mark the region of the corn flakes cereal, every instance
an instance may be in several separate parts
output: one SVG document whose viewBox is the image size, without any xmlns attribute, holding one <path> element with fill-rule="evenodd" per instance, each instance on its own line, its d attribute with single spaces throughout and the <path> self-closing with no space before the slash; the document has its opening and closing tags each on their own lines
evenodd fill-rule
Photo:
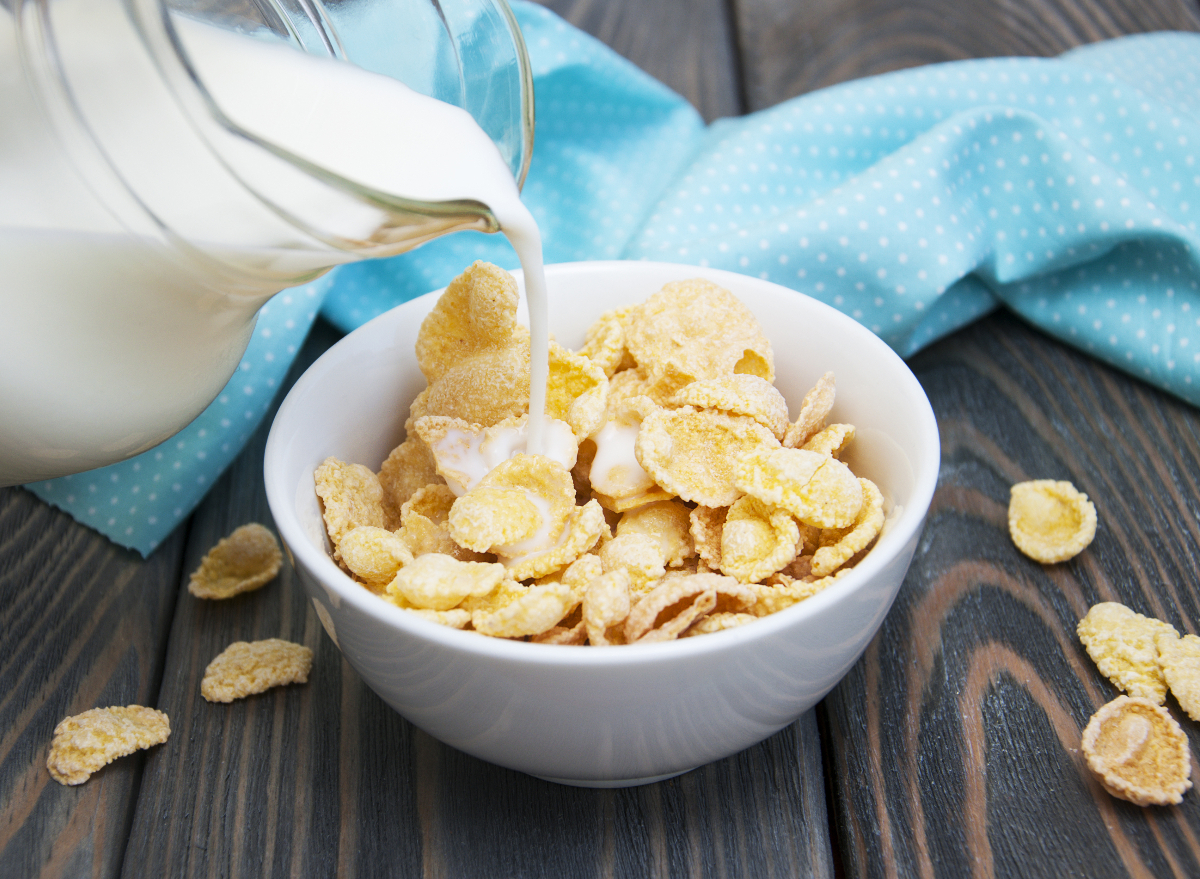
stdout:
<svg viewBox="0 0 1200 879">
<path fill-rule="evenodd" d="M 421 403 L 421 414 L 450 416 L 487 426 L 527 411 L 529 390 L 529 332 L 515 320 L 519 295 L 515 281 L 508 272 L 488 263 L 477 262 L 453 280 L 420 327 L 416 347 L 418 363 L 429 384 Z"/>
<path fill-rule="evenodd" d="M 1189 633 L 1177 638 L 1166 632 L 1159 632 L 1155 637 L 1160 671 L 1171 692 L 1190 719 L 1200 721 L 1200 637 Z"/>
<path fill-rule="evenodd" d="M 504 605 L 494 610 L 477 610 L 472 613 L 472 623 L 476 631 L 493 637 L 516 638 L 541 634 L 555 626 L 577 607 L 581 599 L 570 587 L 562 584 L 551 584 L 543 586 L 523 587 L 523 592 Z"/>
<path fill-rule="evenodd" d="M 608 379 L 603 369 L 584 356 L 572 353 L 552 341 L 549 346 L 549 372 L 546 391 L 546 416 L 568 423 L 577 437 L 587 437 L 602 424 L 606 410 L 608 387 Z"/>
<path fill-rule="evenodd" d="M 482 261 L 476 261 L 449 284 L 435 306 L 423 321 L 416 344 L 416 353 L 419 366 L 427 381 L 433 383 L 464 361 L 511 347 L 520 337 L 523 329 L 517 320 L 519 293 L 515 279 L 506 270 Z"/>
<path fill-rule="evenodd" d="M 811 557 L 810 572 L 814 577 L 823 577 L 832 573 L 872 543 L 881 531 L 885 518 L 883 507 L 883 497 L 877 486 L 869 480 L 860 477 L 859 481 L 863 494 L 863 503 L 855 522 L 846 529 L 832 529 L 821 532 L 820 545 Z"/>
<path fill-rule="evenodd" d="M 787 510 L 767 505 L 753 497 L 746 496 L 741 498 L 729 508 L 722 531 L 720 571 L 744 583 L 754 583 L 778 571 L 794 559 L 799 538 L 799 528 Z"/>
<path fill-rule="evenodd" d="M 673 500 L 664 500 L 647 504 L 625 513 L 617 524 L 616 537 L 631 533 L 641 533 L 651 537 L 659 543 L 664 564 L 670 567 L 678 567 L 695 554 L 690 533 L 690 522 L 691 510 L 683 503 Z"/>
<path fill-rule="evenodd" d="M 632 358 L 625 345 L 625 322 L 635 306 L 624 306 L 604 313 L 590 326 L 586 333 L 584 345 L 578 353 L 592 361 L 604 371 L 606 376 L 611 379 L 614 374 L 633 365 Z"/>
<path fill-rule="evenodd" d="M 646 396 L 636 396 L 627 399 L 611 410 L 608 419 L 589 441 L 593 446 L 592 459 L 586 476 L 592 491 L 607 508 L 622 512 L 650 501 L 668 498 L 642 466 L 636 455 L 636 443 L 643 419 L 659 407 Z"/>
<path fill-rule="evenodd" d="M 197 570 L 191 574 L 188 587 L 190 594 L 202 599 L 223 599 L 260 588 L 276 576 L 282 564 L 282 553 L 275 537 L 270 530 L 258 523 L 251 523 L 239 527 L 220 541 L 206 554 Z"/>
<path fill-rule="evenodd" d="M 1137 697 L 1121 696 L 1099 709 L 1086 725 L 1082 738 L 1082 748 L 1089 767 L 1110 794 L 1142 806 L 1177 804 L 1182 801 L 1182 795 L 1193 786 L 1190 779 L 1191 759 L 1187 739 L 1178 724 L 1165 709 L 1150 700 Z"/>
<path fill-rule="evenodd" d="M 313 659 L 313 652 L 309 647 L 274 638 L 252 642 L 235 641 L 210 662 L 205 671 L 201 684 L 201 695 L 210 702 L 229 702 L 251 695 L 261 693 L 272 687 L 307 682 Z"/>
<path fill-rule="evenodd" d="M 684 407 L 677 410 L 658 409 L 643 420 L 635 446 L 638 461 L 660 487 L 684 500 L 711 507 L 730 506 L 742 493 L 734 483 L 737 463 L 742 457 L 759 449 L 779 449 L 779 443 L 768 430 L 750 418 Z"/>
<path fill-rule="evenodd" d="M 837 459 L 853 440 L 855 433 L 854 425 L 844 424 L 833 424 L 819 431 L 811 437 L 804 444 L 801 449 L 829 455 Z"/>
<path fill-rule="evenodd" d="M 690 517 L 690 531 L 698 558 L 713 570 L 719 570 L 722 561 L 721 544 L 724 524 L 729 507 L 708 507 L 700 505 L 693 508 Z"/>
<path fill-rule="evenodd" d="M 348 532 L 341 541 L 342 562 L 351 572 L 375 591 L 379 591 L 393 579 L 400 568 L 414 560 L 413 554 L 403 539 L 391 531 L 373 526 L 361 526 Z"/>
<path fill-rule="evenodd" d="M 628 532 L 605 543 L 598 552 L 606 574 L 623 569 L 629 577 L 631 590 L 636 593 L 645 592 L 666 573 L 665 560 L 661 544 L 652 536 L 636 532 Z"/>
<path fill-rule="evenodd" d="M 593 499 L 583 506 L 573 508 L 556 542 L 543 549 L 535 549 L 525 554 L 503 559 L 511 578 L 518 580 L 538 579 L 566 567 L 592 549 L 609 532 L 603 508 Z"/>
<path fill-rule="evenodd" d="M 1097 520 L 1094 505 L 1068 481 L 1036 480 L 1017 484 L 1012 487 L 1008 515 L 1008 522 L 1011 539 L 1020 551 L 1036 561 L 1047 564 L 1069 560 L 1084 550 L 1094 538 Z"/>
<path fill-rule="evenodd" d="M 575 508 L 574 486 L 569 472 L 552 459 L 537 455 L 517 454 L 494 467 L 471 489 L 456 501 L 450 511 L 449 530 L 455 541 L 466 548 L 481 552 L 491 551 L 502 557 L 511 558 L 546 549 L 555 543 Z"/>
<path fill-rule="evenodd" d="M 587 632 L 585 623 L 581 621 L 572 626 L 556 625 L 542 633 L 530 636 L 529 641 L 533 643 L 574 646 L 587 644 Z"/>
<path fill-rule="evenodd" d="M 469 550 L 456 543 L 450 535 L 448 527 L 449 510 L 457 497 L 445 482 L 427 486 L 414 494 L 401 510 L 401 527 L 396 533 L 404 542 L 414 557 L 430 553 L 438 553 L 452 556 L 461 561 L 493 561 L 495 557 Z"/>
<path fill-rule="evenodd" d="M 389 454 L 383 463 L 377 476 L 383 493 L 382 503 L 385 515 L 384 527 L 391 531 L 399 527 L 402 507 L 415 493 L 426 486 L 442 482 L 442 477 L 437 473 L 435 460 L 427 445 L 413 432 L 414 425 L 410 421 L 406 428 L 407 438 Z"/>
<path fill-rule="evenodd" d="M 781 573 L 774 574 L 762 583 L 753 585 L 757 600 L 749 612 L 761 617 L 776 613 L 820 593 L 850 572 L 851 568 L 843 568 L 831 575 L 820 578 L 793 579 L 789 576 Z"/>
<path fill-rule="evenodd" d="M 132 705 L 92 709 L 64 719 L 56 726 L 47 760 L 47 769 L 54 780 L 64 785 L 78 785 L 87 780 L 92 774 L 118 758 L 166 742 L 170 733 L 169 719 L 163 712 L 142 706 Z"/>
<path fill-rule="evenodd" d="M 742 456 L 736 467 L 736 487 L 766 503 L 786 509 L 801 522 L 823 529 L 848 527 L 855 522 L 863 503 L 863 490 L 857 479 L 845 464 L 827 455 L 797 449 L 760 447 Z"/>
<path fill-rule="evenodd" d="M 737 612 L 746 610 L 754 604 L 755 597 L 750 588 L 742 585 L 732 578 L 712 573 L 705 573 L 668 578 L 636 602 L 625 622 L 625 636 L 628 643 L 640 641 L 644 643 L 675 639 L 699 618 L 719 608 L 721 612 Z"/>
<path fill-rule="evenodd" d="M 855 436 L 853 424 L 824 425 L 835 403 L 833 374 L 824 374 L 806 396 L 795 424 L 775 386 L 771 346 L 750 311 L 726 290 L 698 278 L 667 285 L 644 303 L 607 312 L 592 325 L 578 354 L 551 342 L 543 455 L 522 454 L 528 422 L 529 334 L 516 320 L 517 292 L 511 276 L 496 267 L 477 262 L 452 283 L 419 330 L 418 362 L 429 384 L 410 404 L 405 442 L 394 449 L 377 476 L 382 502 L 372 507 L 369 479 L 331 458 L 327 466 L 327 527 L 339 561 L 363 584 L 406 611 L 492 636 L 558 644 L 650 642 L 719 631 L 793 604 L 835 583 L 871 547 L 880 532 L 883 500 L 877 488 L 837 460 Z"/>
<path fill-rule="evenodd" d="M 428 621 L 456 629 L 464 629 L 471 620 L 471 614 L 466 610 L 459 608 L 453 608 L 446 610 L 434 610 L 430 609 L 404 606 L 403 609 Z M 407 604 L 401 599 L 400 604 Z"/>
<path fill-rule="evenodd" d="M 652 392 L 664 399 L 690 382 L 738 374 L 756 375 L 770 382 L 774 380 L 773 356 L 770 345 L 751 311 L 728 291 L 702 278 L 669 283 L 630 312 L 625 328 L 626 346 L 651 383 Z"/>
<path fill-rule="evenodd" d="M 697 409 L 712 409 L 730 414 L 750 417 L 771 431 L 777 440 L 783 439 L 789 426 L 789 419 L 786 401 L 781 394 L 771 383 L 756 375 L 731 375 L 718 378 L 696 381 L 684 386 L 668 402 L 673 406 L 689 405 Z"/>
<path fill-rule="evenodd" d="M 724 612 L 722 613 L 711 613 L 700 618 L 682 634 L 681 638 L 690 637 L 722 631 L 740 626 L 758 619 L 755 615 L 748 613 Z"/>
<path fill-rule="evenodd" d="M 314 472 L 316 491 L 322 502 L 323 515 L 328 535 L 333 546 L 334 560 L 340 560 L 339 543 L 346 532 L 363 525 L 386 527 L 386 520 L 383 508 L 383 491 L 378 478 L 369 468 L 359 464 L 348 464 L 330 456 Z"/>
<path fill-rule="evenodd" d="M 628 616 L 631 609 L 630 577 L 625 569 L 619 568 L 594 578 L 588 584 L 582 600 L 583 616 L 589 643 L 596 646 L 607 646 L 624 642 L 623 631 L 619 627 Z"/>
<path fill-rule="evenodd" d="M 449 610 L 457 606 L 468 596 L 483 596 L 492 592 L 507 576 L 504 566 L 498 563 L 464 562 L 445 554 L 429 553 L 418 557 L 411 563 L 401 568 L 386 589 L 388 595 L 401 598 L 413 607 L 434 610 Z"/>
<path fill-rule="evenodd" d="M 1130 695 L 1149 699 L 1156 704 L 1163 704 L 1167 686 L 1158 664 L 1157 635 L 1164 634 L 1177 637 L 1177 631 L 1169 624 L 1143 616 L 1116 602 L 1105 602 L 1093 606 L 1077 626 L 1077 634 L 1100 671 L 1117 687 Z"/>
<path fill-rule="evenodd" d="M 836 395 L 834 373 L 828 372 L 821 376 L 815 385 L 806 395 L 801 405 L 801 410 L 796 420 L 788 429 L 783 440 L 783 446 L 787 448 L 796 448 L 801 447 L 822 428 L 834 404 Z"/>
</svg>

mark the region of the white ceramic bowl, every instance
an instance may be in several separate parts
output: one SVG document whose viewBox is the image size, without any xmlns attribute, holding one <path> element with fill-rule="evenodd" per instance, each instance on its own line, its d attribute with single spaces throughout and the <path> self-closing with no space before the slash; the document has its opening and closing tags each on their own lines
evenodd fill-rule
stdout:
<svg viewBox="0 0 1200 879">
<path fill-rule="evenodd" d="M 606 309 L 646 299 L 667 281 L 704 276 L 732 291 L 757 315 L 774 347 L 777 381 L 795 416 L 806 390 L 828 369 L 836 373 L 837 401 L 830 420 L 853 423 L 858 428 L 849 465 L 879 485 L 892 511 L 887 531 L 864 560 L 835 586 L 791 608 L 737 629 L 669 643 L 602 648 L 541 645 L 500 640 L 435 625 L 384 602 L 346 577 L 330 558 L 311 474 L 328 455 L 377 468 L 401 438 L 409 402 L 425 387 L 413 353 L 418 329 L 437 294 L 405 303 L 348 335 L 314 363 L 291 390 L 274 421 L 265 454 L 266 490 L 276 525 L 327 632 L 367 684 L 402 715 L 438 739 L 480 758 L 551 780 L 587 786 L 624 786 L 665 778 L 737 752 L 777 732 L 819 701 L 857 660 L 887 614 L 910 563 L 936 483 L 940 455 L 937 425 L 924 391 L 903 361 L 872 333 L 829 306 L 768 282 L 717 270 L 644 262 L 585 262 L 548 266 L 551 328 L 562 345 L 580 346 L 587 326 Z"/>
</svg>

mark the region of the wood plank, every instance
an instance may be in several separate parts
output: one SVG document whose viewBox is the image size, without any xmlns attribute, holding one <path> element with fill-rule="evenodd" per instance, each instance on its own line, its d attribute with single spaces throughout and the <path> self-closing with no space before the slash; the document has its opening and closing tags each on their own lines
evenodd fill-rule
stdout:
<svg viewBox="0 0 1200 879">
<path fill-rule="evenodd" d="M 651 3 L 613 2 L 609 0 L 536 0 L 575 26 L 605 43 L 690 101 L 707 121 L 724 116 L 740 115 L 745 109 L 737 72 L 739 68 L 729 11 L 725 0 L 657 0 Z"/>
<path fill-rule="evenodd" d="M 155 705 L 184 543 L 181 528 L 144 561 L 19 488 L 0 489 L 0 876 L 24 877 L 60 875 L 106 877 L 117 876 L 145 758 L 141 753 L 115 761 L 81 786 L 61 786 L 49 776 L 45 763 L 54 728 L 62 718 L 96 707 L 132 704 Z"/>
<path fill-rule="evenodd" d="M 1200 625 L 1200 411 L 1062 346 L 1006 314 L 997 314 L 917 355 L 912 364 L 938 414 L 943 446 L 941 481 L 916 558 L 896 604 L 861 662 L 825 702 L 833 760 L 841 770 L 833 781 L 842 851 L 850 875 L 1191 876 L 1200 874 L 1200 797 L 1190 792 L 1179 807 L 1140 808 L 1109 796 L 1091 776 L 1078 749 L 1082 729 L 1093 712 L 1119 692 L 1098 673 L 1074 634 L 1077 621 L 1093 603 L 1113 599 L 1193 633 Z M 1071 562 L 1045 567 L 1021 556 L 1006 536 L 1008 489 L 1017 480 L 1067 478 L 1095 502 L 1100 523 L 1093 546 Z M 1192 722 L 1170 698 L 1167 705 L 1188 733 L 1194 754 L 1200 744 L 1200 724 Z"/>
<path fill-rule="evenodd" d="M 1040 0 L 1036 2 L 961 3 L 954 0 L 809 0 L 801 4 L 790 0 L 734 0 L 748 111 L 769 107 L 785 99 L 851 79 L 924 64 L 971 58 L 1011 55 L 1053 56 L 1078 45 L 1116 36 L 1160 30 L 1200 31 L 1200 5 L 1193 0 L 1146 0 L 1132 4 L 1121 0 Z"/>
<path fill-rule="evenodd" d="M 289 564 L 277 580 L 262 590 L 224 602 L 200 602 L 181 588 L 158 703 L 171 716 L 176 735 L 148 762 L 126 856 L 125 875 L 318 875 L 468 877 L 533 876 L 832 876 L 820 743 L 812 712 L 774 737 L 742 754 L 657 785 L 620 791 L 596 791 L 559 786 L 491 765 L 455 751 L 409 725 L 368 689 L 324 634 Z M 231 705 L 209 705 L 198 692 L 205 665 L 232 640 L 282 637 L 309 645 L 316 653 L 309 684 L 275 690 Z M 260 472 L 264 435 L 258 435 L 198 511 L 185 558 L 187 572 L 219 537 L 249 520 L 269 522 Z M 332 340 L 321 324 L 299 360 L 307 363 Z"/>
</svg>

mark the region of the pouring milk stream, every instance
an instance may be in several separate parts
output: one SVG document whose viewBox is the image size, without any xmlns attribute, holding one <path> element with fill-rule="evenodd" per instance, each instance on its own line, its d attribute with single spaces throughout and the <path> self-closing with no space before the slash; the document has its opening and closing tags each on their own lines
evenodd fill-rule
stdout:
<svg viewBox="0 0 1200 879">
<path fill-rule="evenodd" d="M 71 82 L 70 100 L 103 148 L 104 173 L 95 173 L 56 124 L 53 95 L 22 53 L 19 13 L 0 7 L 0 94 L 6 116 L 0 134 L 0 264 L 5 267 L 0 355 L 0 486 L 31 481 L 100 466 L 146 450 L 181 428 L 217 394 L 240 361 L 259 307 L 283 286 L 306 281 L 339 262 L 407 249 L 387 246 L 386 230 L 397 219 L 376 203 L 347 198 L 235 133 L 207 131 L 205 143 L 158 71 L 127 17 L 94 0 L 62 0 L 55 39 Z M 351 65 L 176 16 L 175 32 L 212 100 L 229 120 L 273 148 L 369 190 L 423 203 L 465 203 L 489 212 L 517 251 L 524 271 L 532 340 L 529 451 L 541 449 L 548 356 L 547 308 L 539 231 L 499 150 L 468 112 Z M 114 176 L 140 203 L 112 198 Z"/>
</svg>

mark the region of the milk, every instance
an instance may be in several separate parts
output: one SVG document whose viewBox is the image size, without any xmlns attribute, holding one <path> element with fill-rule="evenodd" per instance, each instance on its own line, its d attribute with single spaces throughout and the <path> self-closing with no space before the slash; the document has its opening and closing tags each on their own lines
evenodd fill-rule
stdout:
<svg viewBox="0 0 1200 879">
<path fill-rule="evenodd" d="M 212 400 L 237 366 L 260 306 L 281 287 L 306 281 L 342 261 L 400 252 L 437 233 L 469 224 L 506 233 L 525 269 L 532 338 L 529 451 L 542 448 L 548 334 L 540 237 L 500 151 L 466 112 L 359 68 L 175 17 L 180 44 L 229 126 L 211 124 L 154 60 L 119 2 L 60 0 L 51 5 L 54 43 L 67 90 L 36 55 L 23 67 L 11 10 L 0 5 L 0 261 L 4 269 L 0 308 L 0 486 L 89 469 L 148 449 L 180 429 Z M 442 225 L 413 226 L 404 200 L 459 203 Z"/>
</svg>

